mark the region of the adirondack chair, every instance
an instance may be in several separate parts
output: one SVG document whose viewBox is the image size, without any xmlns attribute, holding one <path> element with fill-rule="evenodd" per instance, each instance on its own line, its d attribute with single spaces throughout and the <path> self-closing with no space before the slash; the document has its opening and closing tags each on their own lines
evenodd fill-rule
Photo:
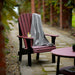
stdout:
<svg viewBox="0 0 75 75">
<path fill-rule="evenodd" d="M 32 14 L 26 13 L 28 14 L 22 13 L 24 14 L 21 14 L 18 20 L 19 22 L 19 37 L 18 35 L 19 39 L 19 52 L 18 53 L 19 57 L 19 61 L 23 60 L 22 59 L 22 55 L 27 54 L 28 54 L 28 65 L 31 66 L 31 55 L 32 53 L 36 53 L 37 54 L 36 58 L 38 61 L 39 57 L 39 54 L 45 52 L 49 52 L 57 47 L 53 46 L 33 46 L 33 40 L 35 40 L 31 37 L 28 37 L 27 35 L 29 31 L 30 33 L 32 19 Z M 58 35 L 52 35 L 46 34 L 46 36 L 51 36 L 52 40 L 51 40 L 53 44 L 55 44 L 55 40 L 57 36 L 58 38 Z M 55 61 L 55 57 L 56 56 L 52 55 L 52 63 L 56 62 Z M 23 41 L 24 41 L 25 48 L 23 48 L 23 46 L 21 45 L 23 45 L 22 42 Z M 23 39 L 23 40 L 22 40 L 22 39 Z"/>
</svg>

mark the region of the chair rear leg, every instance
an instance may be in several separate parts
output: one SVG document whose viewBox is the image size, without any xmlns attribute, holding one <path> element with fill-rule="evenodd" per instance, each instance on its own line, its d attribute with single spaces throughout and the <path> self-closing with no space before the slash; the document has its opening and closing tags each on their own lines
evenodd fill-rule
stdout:
<svg viewBox="0 0 75 75">
<path fill-rule="evenodd" d="M 39 60 L 39 53 L 37 53 L 36 60 Z"/>
<path fill-rule="evenodd" d="M 52 63 L 55 63 L 56 59 L 55 61 L 55 55 L 52 54 Z"/>
<path fill-rule="evenodd" d="M 28 53 L 28 66 L 31 66 L 31 53 Z"/>
</svg>

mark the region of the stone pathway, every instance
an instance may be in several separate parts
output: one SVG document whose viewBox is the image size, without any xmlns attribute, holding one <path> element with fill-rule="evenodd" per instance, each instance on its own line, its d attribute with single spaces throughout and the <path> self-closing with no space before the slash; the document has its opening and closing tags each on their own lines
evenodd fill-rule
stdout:
<svg viewBox="0 0 75 75">
<path fill-rule="evenodd" d="M 36 59 L 36 55 L 34 53 L 32 56 L 32 66 L 30 67 L 27 66 L 27 56 L 25 56 L 27 55 L 23 56 L 23 59 L 20 66 L 21 74 L 24 75 L 56 75 L 56 63 L 54 64 L 51 63 L 51 53 L 49 52 L 45 53 L 41 53 L 39 61 L 36 61 L 35 57 Z M 71 46 L 74 42 L 75 44 L 75 38 L 68 37 L 69 34 L 67 32 L 63 31 L 61 32 L 60 28 L 59 30 L 55 28 L 47 26 L 48 25 L 44 25 L 43 28 L 43 29 L 45 33 L 59 35 L 59 37 L 57 37 L 56 42 L 56 47 L 59 48 Z M 67 58 L 66 60 L 63 58 L 62 58 L 60 66 L 61 67 L 69 65 L 73 65 L 73 63 L 73 59 L 72 59 Z M 50 42 L 50 37 L 48 37 L 47 38 Z M 66 63 L 69 62 L 68 64 Z M 59 74 L 62 75 L 64 74 Z M 70 60 L 71 60 L 72 60 L 71 62 Z"/>
<path fill-rule="evenodd" d="M 23 56 L 23 59 L 20 65 L 20 70 L 22 75 L 55 75 L 56 73 L 56 65 L 58 64 L 54 63 L 51 63 L 51 57 L 48 56 L 51 56 L 51 53 L 47 52 L 48 53 L 42 53 L 40 56 L 39 62 L 38 60 L 37 62 L 34 56 L 35 54 L 32 55 L 32 66 L 30 68 L 27 64 L 27 56 L 25 56 L 27 55 Z M 62 66 L 62 64 L 59 65 Z M 48 59 L 48 57 L 49 57 L 49 58 Z"/>
<path fill-rule="evenodd" d="M 36 58 L 36 54 L 32 54 L 32 66 L 30 67 L 28 66 L 27 59 L 28 58 L 27 55 L 23 55 L 22 61 L 20 64 L 19 62 L 20 70 L 21 75 L 56 75 L 56 63 L 54 64 L 50 63 L 52 62 L 51 59 L 52 61 L 51 54 L 50 52 L 45 52 L 47 53 L 42 53 L 40 54 L 40 58 L 37 62 Z M 73 43 L 75 43 L 75 37 L 71 36 L 69 33 L 59 29 L 60 28 L 56 28 L 58 29 L 51 27 L 47 25 L 43 25 L 44 34 L 45 33 L 57 35 L 59 35 L 59 37 L 57 37 L 56 42 L 56 47 L 59 48 L 65 47 L 72 46 Z M 10 34 L 11 38 L 10 39 L 13 44 L 14 50 L 12 50 L 12 53 L 15 53 L 17 57 L 18 55 L 17 56 L 18 48 L 19 48 L 18 45 L 19 45 L 18 38 L 16 37 L 18 34 L 18 26 L 16 25 L 13 27 L 11 27 L 15 30 L 12 30 Z M 60 67 L 69 66 L 69 65 L 73 65 L 73 59 L 65 58 L 61 58 L 61 62 Z M 51 41 L 50 38 L 51 37 L 47 37 L 48 40 Z M 15 45 L 14 43 L 15 41 Z M 14 75 L 13 73 L 12 75 Z M 60 75 L 62 75 L 61 73 Z"/>
</svg>

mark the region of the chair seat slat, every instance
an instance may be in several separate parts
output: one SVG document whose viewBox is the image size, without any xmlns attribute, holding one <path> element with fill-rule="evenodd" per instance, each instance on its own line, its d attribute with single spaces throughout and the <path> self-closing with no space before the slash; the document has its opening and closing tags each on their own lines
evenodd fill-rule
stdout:
<svg viewBox="0 0 75 75">
<path fill-rule="evenodd" d="M 37 47 L 32 47 L 33 49 L 34 54 L 35 53 L 39 53 L 48 52 L 54 49 L 56 49 L 56 47 L 54 46 L 35 46 Z"/>
</svg>

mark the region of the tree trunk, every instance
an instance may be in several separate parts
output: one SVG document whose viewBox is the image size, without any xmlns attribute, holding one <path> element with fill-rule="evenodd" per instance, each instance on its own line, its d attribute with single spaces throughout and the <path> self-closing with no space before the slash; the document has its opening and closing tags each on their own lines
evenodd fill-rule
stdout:
<svg viewBox="0 0 75 75">
<path fill-rule="evenodd" d="M 1 15 L 2 11 L 3 3 L 4 0 L 0 0 L 0 75 L 6 75 L 6 68 L 5 64 L 6 66 L 5 61 L 4 48 L 4 44 L 5 46 L 4 41 L 4 37 L 2 31 L 3 33 L 4 28 L 1 21 Z"/>
</svg>

